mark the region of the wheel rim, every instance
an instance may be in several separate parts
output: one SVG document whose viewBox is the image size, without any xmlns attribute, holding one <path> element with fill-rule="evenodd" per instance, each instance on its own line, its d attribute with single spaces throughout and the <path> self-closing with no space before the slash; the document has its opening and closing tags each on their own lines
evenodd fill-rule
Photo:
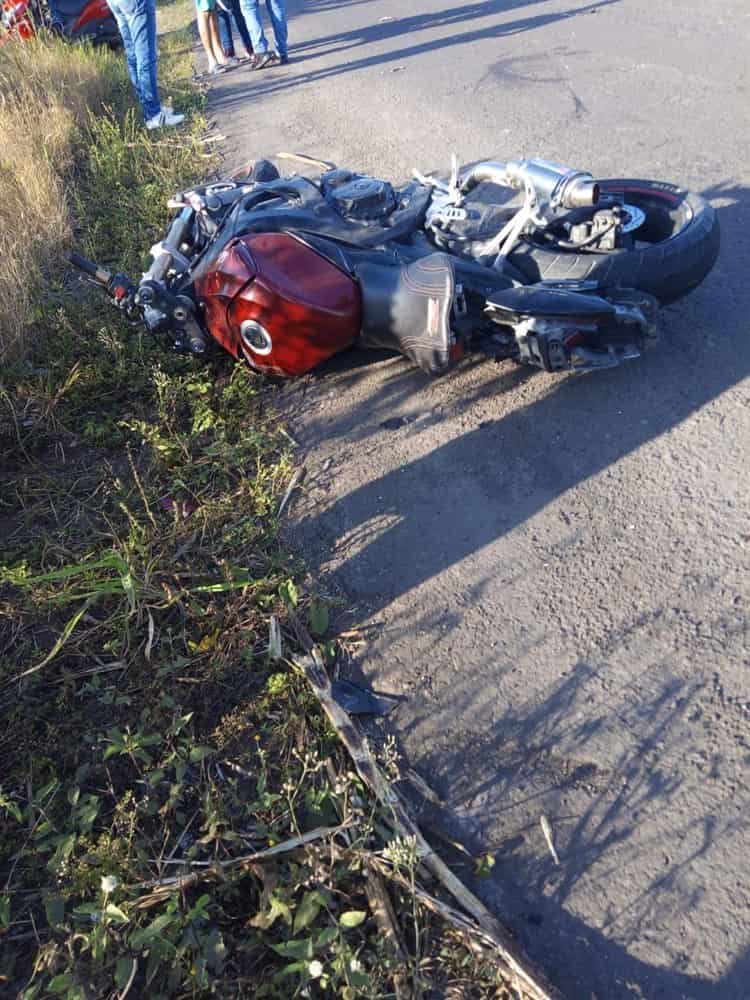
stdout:
<svg viewBox="0 0 750 1000">
<path fill-rule="evenodd" d="M 685 192 L 665 189 L 635 181 L 604 181 L 600 183 L 601 195 L 600 205 L 605 208 L 608 202 L 616 201 L 635 208 L 644 214 L 644 222 L 630 233 L 636 242 L 636 246 L 644 247 L 665 244 L 679 236 L 693 221 L 693 212 Z"/>
</svg>

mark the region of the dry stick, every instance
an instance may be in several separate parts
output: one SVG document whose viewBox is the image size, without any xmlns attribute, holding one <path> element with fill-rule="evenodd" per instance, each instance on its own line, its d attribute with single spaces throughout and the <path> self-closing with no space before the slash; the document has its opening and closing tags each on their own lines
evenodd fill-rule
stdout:
<svg viewBox="0 0 750 1000">
<path fill-rule="evenodd" d="M 168 859 L 170 863 L 200 868 L 187 874 L 140 883 L 135 888 L 146 888 L 154 890 L 150 894 L 142 897 L 135 904 L 136 909 L 147 909 L 156 904 L 171 893 L 184 890 L 205 881 L 223 881 L 227 873 L 238 868 L 250 867 L 255 864 L 282 854 L 290 853 L 311 842 L 335 836 L 349 827 L 348 822 L 336 827 L 321 827 L 282 842 L 271 848 L 225 862 L 193 862 L 182 859 Z"/>
<path fill-rule="evenodd" d="M 118 994 L 117 1000 L 125 1000 L 129 993 L 135 979 L 138 968 L 138 958 L 133 958 L 130 974 L 125 986 L 121 993 Z"/>
<path fill-rule="evenodd" d="M 486 957 L 488 950 L 495 955 L 504 974 L 514 981 L 514 986 L 521 1000 L 530 996 L 535 1000 L 541 1000 L 545 997 L 556 1000 L 560 995 L 553 990 L 547 993 L 532 992 L 526 977 L 522 988 L 520 977 L 522 973 L 518 971 L 517 966 L 511 966 L 506 959 L 505 953 L 499 949 L 498 944 L 494 937 L 480 928 L 462 913 L 429 893 L 418 884 L 413 885 L 400 871 L 377 856 L 369 855 L 366 862 L 379 870 L 384 876 L 396 882 L 408 891 L 413 891 L 419 901 L 426 907 L 453 925 L 473 952 L 481 957 Z"/>
<path fill-rule="evenodd" d="M 395 964 L 392 979 L 396 1000 L 408 1000 L 410 993 L 405 972 L 407 963 L 391 899 L 381 876 L 374 866 L 367 864 L 366 871 L 367 880 L 366 891 L 370 907 L 387 950 Z"/>
<path fill-rule="evenodd" d="M 552 830 L 550 823 L 546 816 L 542 815 L 540 818 L 540 824 L 547 845 L 556 866 L 560 866 L 560 860 L 554 845 Z"/>
<path fill-rule="evenodd" d="M 477 938 L 481 943 L 481 947 L 489 948 L 493 951 L 497 951 L 497 945 L 493 937 L 480 928 L 470 919 L 453 907 L 434 896 L 418 884 L 413 885 L 396 866 L 379 856 L 370 853 L 366 857 L 366 863 L 384 876 L 397 883 L 409 891 L 414 891 L 418 899 L 428 908 L 453 924 L 459 931 L 473 939 L 474 947 L 478 947 Z"/>
<path fill-rule="evenodd" d="M 407 965 L 406 950 L 395 915 L 390 897 L 378 871 L 371 863 L 365 863 L 364 870 L 367 878 L 366 891 L 370 907 L 395 968 L 391 977 L 396 1000 L 409 1000 L 410 994 L 405 972 Z M 338 786 L 338 773 L 329 757 L 324 763 L 332 789 Z M 337 799 L 334 798 L 334 807 L 340 820 L 344 820 L 343 811 Z M 343 835 L 347 845 L 351 846 L 351 836 L 347 830 Z"/>
<path fill-rule="evenodd" d="M 324 170 L 330 170 L 335 168 L 335 164 L 329 161 L 326 161 L 302 154 L 287 152 L 278 152 L 275 158 L 291 160 L 307 164 L 307 165 L 319 167 Z"/>
<path fill-rule="evenodd" d="M 278 510 L 278 516 L 280 517 L 283 513 L 295 488 L 301 483 L 307 470 L 303 464 L 295 472 L 283 497 Z"/>
<path fill-rule="evenodd" d="M 365 741 L 353 724 L 348 714 L 333 698 L 329 679 L 321 657 L 308 631 L 296 615 L 291 615 L 297 637 L 309 656 L 293 660 L 307 678 L 329 719 L 349 753 L 360 775 L 380 803 L 387 808 L 400 835 L 415 839 L 418 856 L 431 873 L 474 919 L 500 955 L 504 963 L 523 984 L 525 989 L 534 1000 L 552 1000 L 560 994 L 546 984 L 540 973 L 528 970 L 530 963 L 500 923 L 434 852 L 423 836 L 418 826 L 406 810 L 401 800 L 377 765 Z"/>
</svg>

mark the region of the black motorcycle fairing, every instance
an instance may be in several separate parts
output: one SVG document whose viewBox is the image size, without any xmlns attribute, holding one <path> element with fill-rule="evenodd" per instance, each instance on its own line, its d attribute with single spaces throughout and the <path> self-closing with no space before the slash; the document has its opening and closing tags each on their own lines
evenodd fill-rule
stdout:
<svg viewBox="0 0 750 1000">
<path fill-rule="evenodd" d="M 361 346 L 382 347 L 401 351 L 401 346 L 395 339 L 387 324 L 382 323 L 382 296 L 386 288 L 398 289 L 400 282 L 398 273 L 386 275 L 385 270 L 399 272 L 415 262 L 432 257 L 443 257 L 423 238 L 417 238 L 412 245 L 398 244 L 384 249 L 370 249 L 355 247 L 330 238 L 308 233 L 295 233 L 297 237 L 337 267 L 346 272 L 363 286 L 376 280 L 381 293 L 372 300 L 377 303 L 379 318 L 370 322 L 365 314 L 367 331 L 360 339 Z M 474 262 L 460 258 L 450 258 L 455 280 L 455 306 L 451 320 L 452 332 L 465 343 L 491 333 L 497 328 L 485 312 L 487 300 L 494 294 L 514 287 L 516 275 L 484 267 Z M 498 347 L 493 340 L 493 353 Z"/>
<path fill-rule="evenodd" d="M 86 7 L 86 0 L 58 0 L 55 4 L 55 9 L 59 15 L 67 20 L 74 20 L 78 18 Z"/>
<path fill-rule="evenodd" d="M 359 341 L 362 346 L 394 349 L 405 355 L 430 374 L 441 374 L 450 367 L 454 338 L 450 323 L 456 295 L 455 276 L 451 257 L 441 253 L 435 253 L 399 268 L 372 262 L 361 262 L 357 268 L 357 277 L 361 288 L 363 326 Z"/>
<path fill-rule="evenodd" d="M 250 193 L 228 191 L 217 198 L 224 215 L 217 221 L 215 238 L 195 260 L 190 270 L 180 282 L 181 289 L 188 294 L 190 284 L 212 266 L 218 256 L 232 240 L 246 233 L 292 231 L 333 263 L 355 274 L 359 254 L 376 255 L 370 259 L 393 265 L 416 260 L 434 253 L 438 248 L 422 227 L 433 191 L 428 187 L 413 181 L 397 191 L 398 207 L 383 223 L 359 222 L 344 218 L 329 202 L 318 184 L 303 177 L 291 177 L 257 183 Z M 465 256 L 454 258 L 458 281 L 477 293 L 487 295 L 514 282 L 525 283 L 524 276 L 505 260 L 501 269 L 486 267 Z M 341 184 L 355 176 L 351 171 L 335 171 Z M 482 317 L 481 308 L 476 313 L 479 322 Z"/>
<path fill-rule="evenodd" d="M 405 244 L 418 237 L 431 194 L 430 189 L 419 186 L 407 200 L 404 208 L 398 208 L 381 224 L 357 222 L 344 218 L 323 195 L 318 186 L 306 178 L 293 177 L 258 184 L 253 191 L 236 200 L 221 225 L 216 238 L 193 266 L 189 280 L 194 280 L 205 272 L 228 243 L 239 236 L 255 232 L 278 232 L 289 231 L 319 235 L 359 248 L 375 248 L 386 247 L 393 243 Z M 435 251 L 427 244 L 421 254 Z"/>
</svg>

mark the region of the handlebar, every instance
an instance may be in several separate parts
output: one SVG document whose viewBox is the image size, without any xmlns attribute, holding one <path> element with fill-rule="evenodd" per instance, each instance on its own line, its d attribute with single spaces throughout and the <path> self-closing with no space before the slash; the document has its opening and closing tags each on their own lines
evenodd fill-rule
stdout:
<svg viewBox="0 0 750 1000">
<path fill-rule="evenodd" d="M 111 297 L 118 308 L 130 316 L 137 310 L 142 312 L 142 321 L 153 334 L 170 330 L 174 335 L 173 348 L 182 353 L 205 354 L 208 346 L 208 337 L 194 316 L 194 307 L 189 297 L 176 296 L 166 288 L 163 282 L 150 276 L 154 270 L 159 274 L 165 274 L 172 259 L 172 253 L 180 250 L 166 249 L 157 255 L 152 268 L 137 286 L 124 274 L 113 274 L 74 251 L 69 256 L 70 262 L 104 290 Z M 173 225 L 165 243 L 170 246 L 179 240 L 181 230 L 184 234 L 184 226 L 177 227 Z"/>
<path fill-rule="evenodd" d="M 118 307 L 126 311 L 130 311 L 134 303 L 136 288 L 132 281 L 125 275 L 120 273 L 114 274 L 75 252 L 71 252 L 69 256 L 70 263 L 83 272 L 96 284 L 103 288 L 106 293 L 114 300 Z"/>
<path fill-rule="evenodd" d="M 77 268 L 84 272 L 97 283 L 104 287 L 108 287 L 113 277 L 112 273 L 94 263 L 76 252 L 71 252 L 69 256 L 70 262 Z"/>
</svg>

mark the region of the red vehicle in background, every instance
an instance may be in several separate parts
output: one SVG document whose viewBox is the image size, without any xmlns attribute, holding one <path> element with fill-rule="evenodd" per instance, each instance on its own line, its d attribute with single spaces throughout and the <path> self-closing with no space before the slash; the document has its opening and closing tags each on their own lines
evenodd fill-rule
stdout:
<svg viewBox="0 0 750 1000">
<path fill-rule="evenodd" d="M 113 48 L 118 47 L 122 44 L 117 24 L 105 0 L 57 0 L 56 11 L 61 19 L 61 35 L 71 40 L 87 40 L 95 44 L 105 44 Z M 0 32 L 0 46 L 12 40 L 27 41 L 35 37 L 38 29 L 52 27 L 47 9 L 37 0 L 5 0 L 2 5 L 2 14 Z"/>
</svg>

